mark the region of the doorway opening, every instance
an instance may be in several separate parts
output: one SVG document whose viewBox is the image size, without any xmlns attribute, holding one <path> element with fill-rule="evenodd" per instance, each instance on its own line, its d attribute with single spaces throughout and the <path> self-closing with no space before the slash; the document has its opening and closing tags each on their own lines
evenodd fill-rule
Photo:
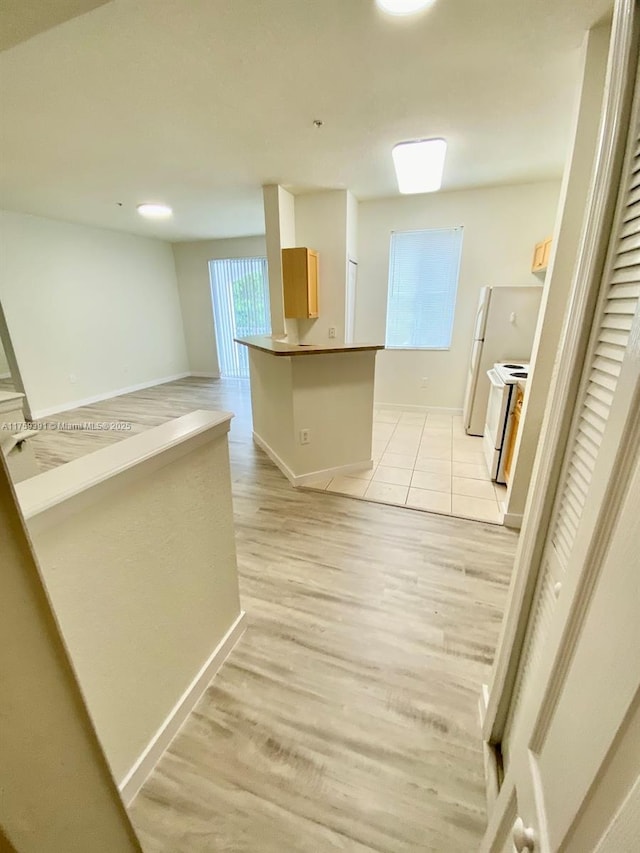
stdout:
<svg viewBox="0 0 640 853">
<path fill-rule="evenodd" d="M 235 343 L 234 338 L 255 335 L 270 335 L 271 331 L 267 261 L 266 257 L 211 260 L 209 264 L 219 367 L 221 376 L 231 378 L 249 378 L 248 348 Z"/>
<path fill-rule="evenodd" d="M 357 290 L 357 283 L 358 265 L 356 261 L 349 259 L 348 264 L 345 321 L 345 343 L 350 344 L 355 343 L 355 321 Z"/>
</svg>

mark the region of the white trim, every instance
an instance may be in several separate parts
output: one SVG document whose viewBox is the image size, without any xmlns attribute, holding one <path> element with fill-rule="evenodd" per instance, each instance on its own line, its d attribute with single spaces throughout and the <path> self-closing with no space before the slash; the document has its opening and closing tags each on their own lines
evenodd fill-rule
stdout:
<svg viewBox="0 0 640 853">
<path fill-rule="evenodd" d="M 503 519 L 503 525 L 513 529 L 520 530 L 523 523 L 524 515 L 519 513 L 511 513 L 505 512 Z"/>
<path fill-rule="evenodd" d="M 253 431 L 253 439 L 256 445 L 265 452 L 270 459 L 280 470 L 294 487 L 298 487 L 322 478 L 332 478 L 338 476 L 344 476 L 357 471 L 368 470 L 373 467 L 373 459 L 357 463 L 353 463 L 319 470 L 299 475 L 295 475 L 287 465 L 271 447 L 258 435 Z"/>
<path fill-rule="evenodd" d="M 485 782 L 485 790 L 487 805 L 487 812 L 491 813 L 492 809 L 500 790 L 500 776 L 496 751 L 490 744 L 483 740 L 483 758 Z M 478 704 L 478 708 L 480 725 L 481 731 L 483 727 L 487 710 L 489 698 L 489 689 L 487 684 L 483 683 Z"/>
<path fill-rule="evenodd" d="M 289 481 L 293 484 L 295 480 L 295 475 L 288 467 L 275 451 L 271 448 L 269 444 L 262 439 L 254 430 L 252 434 L 254 443 L 262 450 L 264 451 L 271 460 L 276 465 Z"/>
<path fill-rule="evenodd" d="M 67 402 L 61 405 L 49 407 L 32 411 L 31 414 L 33 420 L 41 419 L 46 417 L 89 405 L 116 397 L 185 378 L 193 375 L 188 371 L 152 380 L 85 398 L 75 400 Z"/>
<path fill-rule="evenodd" d="M 11 378 L 11 373 L 9 372 L 4 373 L 0 374 L 0 380 L 9 379 Z"/>
<path fill-rule="evenodd" d="M 347 476 L 352 473 L 365 470 L 369 470 L 373 468 L 373 460 L 371 459 L 365 462 L 355 463 L 323 469 L 306 474 L 297 476 L 295 479 L 294 486 L 302 486 L 320 479 L 333 478 L 339 476 Z"/>
<path fill-rule="evenodd" d="M 118 785 L 123 802 L 128 807 L 193 710 L 226 659 L 245 631 L 246 615 L 245 611 L 241 611 L 224 636 L 173 708 L 139 757 Z"/>
<path fill-rule="evenodd" d="M 191 371 L 188 375 L 195 378 L 202 378 L 219 379 L 221 378 L 219 373 L 198 371 Z"/>
<path fill-rule="evenodd" d="M 455 415 L 462 415 L 462 408 L 453 408 L 426 406 L 420 405 L 396 404 L 380 402 L 374 400 L 374 409 L 384 409 L 398 411 L 406 411 L 422 413 L 435 413 Z"/>
</svg>

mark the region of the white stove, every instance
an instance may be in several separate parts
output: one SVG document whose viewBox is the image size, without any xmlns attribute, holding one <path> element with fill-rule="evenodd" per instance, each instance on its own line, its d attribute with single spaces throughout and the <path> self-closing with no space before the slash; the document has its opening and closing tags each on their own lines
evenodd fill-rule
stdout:
<svg viewBox="0 0 640 853">
<path fill-rule="evenodd" d="M 492 480 L 499 483 L 506 483 L 505 474 L 506 451 L 512 426 L 512 415 L 516 401 L 516 386 L 518 382 L 526 381 L 529 374 L 529 364 L 515 361 L 495 364 L 487 373 L 491 384 L 483 440 L 484 453 Z"/>
<path fill-rule="evenodd" d="M 526 381 L 529 374 L 529 363 L 508 362 L 495 364 L 493 368 L 504 384 L 512 385 L 516 384 L 520 381 Z"/>
</svg>

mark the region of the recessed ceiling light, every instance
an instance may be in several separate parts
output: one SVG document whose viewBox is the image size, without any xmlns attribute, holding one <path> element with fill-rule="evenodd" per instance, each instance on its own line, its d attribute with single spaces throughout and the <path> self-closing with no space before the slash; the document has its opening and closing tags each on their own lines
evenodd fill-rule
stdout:
<svg viewBox="0 0 640 853">
<path fill-rule="evenodd" d="M 152 219 L 165 219 L 171 217 L 173 213 L 172 208 L 165 204 L 153 203 L 143 203 L 138 205 L 137 206 L 137 211 L 141 216 Z"/>
<path fill-rule="evenodd" d="M 441 186 L 447 146 L 446 140 L 437 138 L 396 144 L 392 152 L 400 194 L 424 193 L 437 191 Z"/>
<path fill-rule="evenodd" d="M 392 15 L 399 16 L 411 15 L 420 11 L 433 4 L 434 0 L 376 0 L 377 5 L 385 12 Z"/>
</svg>

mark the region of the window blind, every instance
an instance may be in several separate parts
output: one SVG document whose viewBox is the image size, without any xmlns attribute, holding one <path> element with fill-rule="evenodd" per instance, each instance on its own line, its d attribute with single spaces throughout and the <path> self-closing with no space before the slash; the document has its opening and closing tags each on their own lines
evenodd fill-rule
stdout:
<svg viewBox="0 0 640 853">
<path fill-rule="evenodd" d="M 212 260 L 209 264 L 219 365 L 222 377 L 249 377 L 248 351 L 246 347 L 235 343 L 233 338 L 254 335 L 271 335 L 267 265 L 266 257 Z"/>
<path fill-rule="evenodd" d="M 450 348 L 462 245 L 463 227 L 400 232 L 393 232 L 391 239 L 386 337 L 386 346 L 392 348 L 411 348 L 444 349 Z"/>
</svg>

